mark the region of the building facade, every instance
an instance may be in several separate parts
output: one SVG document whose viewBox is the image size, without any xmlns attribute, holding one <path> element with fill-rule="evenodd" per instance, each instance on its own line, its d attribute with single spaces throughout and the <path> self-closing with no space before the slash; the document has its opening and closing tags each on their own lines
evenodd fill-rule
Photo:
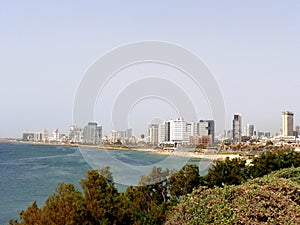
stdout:
<svg viewBox="0 0 300 225">
<path fill-rule="evenodd" d="M 148 126 L 148 130 L 149 142 L 151 145 L 158 145 L 159 139 L 159 125 L 157 124 L 151 124 Z"/>
<path fill-rule="evenodd" d="M 254 125 L 252 124 L 247 124 L 246 127 L 246 136 L 252 137 L 253 135 L 254 137 Z"/>
<path fill-rule="evenodd" d="M 233 130 L 232 128 L 233 134 L 232 132 L 233 137 L 233 141 L 236 142 L 241 142 L 242 134 L 242 118 L 240 114 L 234 114 L 233 123 Z"/>
<path fill-rule="evenodd" d="M 293 136 L 294 134 L 294 119 L 293 121 L 294 114 L 292 112 L 288 111 L 284 111 L 283 113 L 282 111 L 282 136 Z"/>
<path fill-rule="evenodd" d="M 69 142 L 72 143 L 81 143 L 83 138 L 83 130 L 81 128 L 74 126 L 70 126 L 69 133 Z"/>
<path fill-rule="evenodd" d="M 97 124 L 96 122 L 89 122 L 87 126 L 84 127 L 83 132 L 83 142 L 86 144 L 101 144 L 102 142 L 102 126 Z"/>
<path fill-rule="evenodd" d="M 199 123 L 199 135 L 202 136 L 211 136 L 211 143 L 214 143 L 215 135 L 215 127 L 214 120 L 200 120 Z"/>
</svg>

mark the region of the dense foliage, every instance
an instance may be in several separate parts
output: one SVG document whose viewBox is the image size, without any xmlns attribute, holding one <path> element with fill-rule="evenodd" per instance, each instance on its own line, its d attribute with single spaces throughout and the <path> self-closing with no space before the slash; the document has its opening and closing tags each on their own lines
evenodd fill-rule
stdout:
<svg viewBox="0 0 300 225">
<path fill-rule="evenodd" d="M 296 167 L 300 166 L 300 154 L 292 151 L 280 151 L 276 152 L 267 152 L 253 159 L 252 165 L 246 165 L 243 159 L 235 159 L 218 162 L 210 168 L 206 176 L 200 178 L 198 166 L 188 164 L 176 172 L 154 167 L 149 174 L 140 178 L 139 186 L 129 188 L 123 193 L 118 192 L 114 185 L 112 175 L 108 167 L 97 170 L 88 171 L 85 179 L 81 181 L 82 192 L 78 190 L 71 184 L 60 184 L 55 193 L 48 197 L 44 206 L 39 208 L 35 202 L 26 209 L 20 213 L 20 222 L 11 220 L 9 224 L 36 225 L 46 225 L 81 224 L 85 225 L 100 224 L 164 224 L 171 208 L 171 215 L 168 220 L 168 224 L 178 224 L 186 222 L 180 216 L 187 217 L 196 215 L 199 223 L 214 222 L 215 220 L 223 224 L 228 219 L 235 219 L 238 213 L 247 217 L 248 213 L 237 206 L 244 203 L 245 211 L 248 207 L 255 212 L 267 215 L 267 218 L 278 218 L 280 222 L 285 211 L 280 212 L 281 208 L 276 208 L 280 213 L 276 214 L 266 211 L 260 211 L 250 204 L 257 202 L 259 207 L 272 201 L 282 197 L 283 195 L 273 196 L 275 185 L 274 181 L 267 183 L 267 178 L 242 184 L 249 179 L 260 177 L 273 171 L 292 166 Z M 289 177 L 282 177 L 279 184 L 279 192 L 287 187 L 288 194 L 293 192 L 295 186 L 283 179 Z M 289 207 L 296 205 L 288 200 L 282 204 L 293 212 Z M 194 201 L 187 195 L 197 188 L 193 195 L 198 200 Z M 265 220 L 254 217 L 252 221 L 260 221 Z M 247 191 L 250 185 L 253 189 L 254 193 Z M 295 172 L 293 179 L 300 179 Z M 185 207 L 188 207 L 187 214 L 183 213 Z M 256 197 L 255 190 L 262 194 Z M 243 202 L 244 197 L 248 198 L 249 202 Z M 214 213 L 219 214 L 218 218 L 213 217 Z M 259 186 L 266 188 L 264 193 Z M 265 203 L 259 203 L 261 198 Z M 243 184 L 240 186 L 226 186 Z M 179 206 L 174 209 L 179 201 Z M 271 197 L 262 198 L 266 195 Z M 251 199 L 247 194 L 251 194 Z M 242 196 L 241 200 L 238 196 Z"/>
<path fill-rule="evenodd" d="M 225 161 L 218 161 L 214 166 L 210 168 L 207 175 L 203 177 L 203 181 L 201 184 L 202 186 L 215 187 L 221 187 L 225 185 L 238 185 L 250 179 L 260 177 L 270 173 L 270 172 L 294 166 L 295 167 L 300 167 L 300 154 L 296 152 L 289 150 L 282 150 L 280 151 L 268 151 L 254 158 L 251 165 L 246 165 L 244 160 L 235 158 L 230 160 L 228 157 Z"/>
<path fill-rule="evenodd" d="M 215 224 L 219 225 L 224 224 L 273 224 L 300 224 L 300 185 L 299 181 L 300 175 L 300 168 L 286 170 L 286 169 L 275 174 L 267 175 L 262 178 L 253 179 L 238 186 L 225 186 L 221 188 L 200 188 L 184 198 L 180 202 L 174 209 L 170 211 L 166 223 L 167 225 L 188 224 Z M 293 178 L 299 182 L 296 182 L 281 177 Z"/>
</svg>

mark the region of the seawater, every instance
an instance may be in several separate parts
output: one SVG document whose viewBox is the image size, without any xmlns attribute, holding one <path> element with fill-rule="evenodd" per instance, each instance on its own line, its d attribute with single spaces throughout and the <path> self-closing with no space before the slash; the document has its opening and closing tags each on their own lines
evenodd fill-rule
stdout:
<svg viewBox="0 0 300 225">
<path fill-rule="evenodd" d="M 149 168 L 153 165 L 166 162 L 168 156 L 155 154 L 148 152 L 113 150 L 115 151 L 104 151 L 86 148 L 85 149 L 66 146 L 33 145 L 20 143 L 0 143 L 0 224 L 7 224 L 8 220 L 13 219 L 18 219 L 19 212 L 26 209 L 28 205 L 36 201 L 39 206 L 42 206 L 49 195 L 53 193 L 59 183 L 73 183 L 80 190 L 80 181 L 84 178 L 87 171 L 95 167 L 112 166 L 112 171 L 116 178 L 123 177 L 124 171 L 118 171 L 113 164 L 117 162 L 117 165 L 126 165 L 126 167 L 140 172 L 132 175 L 135 176 L 148 172 Z M 200 170 L 204 173 L 211 163 L 203 161 Z M 121 184 L 116 184 L 120 191 L 124 191 L 126 187 L 122 181 Z M 126 178 L 126 180 L 131 179 L 138 181 L 139 177 L 134 177 L 130 178 Z M 166 164 L 165 167 L 172 169 L 172 164 Z M 90 158 L 96 159 L 97 163 L 91 162 Z M 141 170 L 141 168 L 148 168 L 148 170 Z"/>
</svg>

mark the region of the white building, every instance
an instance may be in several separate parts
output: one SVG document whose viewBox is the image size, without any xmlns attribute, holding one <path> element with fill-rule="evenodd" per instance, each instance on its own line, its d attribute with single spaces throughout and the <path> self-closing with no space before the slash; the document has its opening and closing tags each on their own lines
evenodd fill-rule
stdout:
<svg viewBox="0 0 300 225">
<path fill-rule="evenodd" d="M 161 123 L 163 124 L 159 124 L 158 137 L 159 135 L 158 140 L 159 141 L 157 142 L 162 143 L 166 141 L 166 128 L 165 123 Z"/>
<path fill-rule="evenodd" d="M 196 136 L 199 135 L 199 123 L 195 122 L 190 122 L 188 123 L 187 124 L 187 131 L 188 137 L 192 136 Z"/>
<path fill-rule="evenodd" d="M 83 130 L 81 128 L 74 126 L 70 126 L 69 133 L 69 142 L 74 143 L 81 143 L 83 138 Z"/>
<path fill-rule="evenodd" d="M 37 142 L 41 142 L 42 141 L 42 137 L 43 137 L 41 132 L 34 132 L 34 141 Z"/>
<path fill-rule="evenodd" d="M 189 140 L 188 134 L 187 131 L 187 122 L 182 119 L 181 117 L 176 120 L 170 120 L 170 141 L 173 142 L 180 144 L 188 144 Z"/>
<path fill-rule="evenodd" d="M 126 131 L 112 130 L 110 135 L 109 136 L 108 141 L 112 144 L 116 144 L 114 143 L 121 142 L 123 144 L 128 144 L 133 137 L 132 132 L 132 128 L 128 128 L 130 129 L 126 129 Z"/>
<path fill-rule="evenodd" d="M 254 125 L 252 124 L 247 124 L 246 127 L 246 136 L 249 136 L 250 137 L 254 135 Z"/>
<path fill-rule="evenodd" d="M 56 141 L 58 142 L 60 139 L 60 134 L 58 129 L 55 129 L 53 132 L 53 139 L 51 140 Z"/>
<path fill-rule="evenodd" d="M 148 127 L 148 131 L 149 143 L 152 145 L 157 145 L 159 141 L 159 125 L 157 124 L 150 124 Z"/>
</svg>

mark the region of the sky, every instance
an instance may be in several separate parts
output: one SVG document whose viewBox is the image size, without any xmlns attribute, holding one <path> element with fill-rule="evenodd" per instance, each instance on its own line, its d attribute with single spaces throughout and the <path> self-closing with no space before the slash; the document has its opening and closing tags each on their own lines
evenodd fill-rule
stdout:
<svg viewBox="0 0 300 225">
<path fill-rule="evenodd" d="M 45 128 L 51 131 L 57 128 L 64 132 L 68 132 L 68 128 L 73 122 L 73 105 L 75 96 L 82 80 L 89 68 L 102 56 L 119 46 L 134 42 L 149 40 L 156 40 L 174 43 L 195 53 L 207 66 L 213 75 L 222 93 L 226 110 L 225 118 L 226 128 L 230 129 L 234 112 L 242 115 L 243 125 L 249 123 L 254 124 L 257 130 L 279 132 L 281 127 L 281 112 L 287 110 L 293 111 L 295 124 L 300 124 L 300 103 L 299 99 L 300 81 L 300 1 L 294 1 L 160 1 L 31 1 L 2 1 L 0 5 L 0 98 L 1 105 L 0 137 L 21 137 L 23 131 L 39 131 Z M 162 120 L 176 117 L 176 110 L 168 103 L 156 98 L 142 100 L 133 107 L 127 116 L 135 134 L 145 133 L 147 124 L 157 117 Z M 181 80 L 179 72 L 171 68 L 145 65 L 142 73 L 150 75 L 161 71 L 164 78 L 176 82 L 193 97 L 193 102 L 199 96 L 199 102 L 195 104 L 200 115 L 198 119 L 209 119 L 208 108 L 203 96 L 188 88 L 188 81 Z M 101 99 L 95 103 L 95 120 L 102 124 L 105 134 L 115 127 L 109 121 L 109 116 L 103 107 L 111 101 L 110 96 L 117 90 L 128 87 L 129 82 L 117 80 L 117 76 L 104 88 L 106 103 L 101 104 Z M 134 79 L 138 79 L 140 68 L 137 66 L 124 72 L 128 75 L 136 73 Z M 174 81 L 171 74 L 178 73 L 178 79 Z"/>
</svg>

